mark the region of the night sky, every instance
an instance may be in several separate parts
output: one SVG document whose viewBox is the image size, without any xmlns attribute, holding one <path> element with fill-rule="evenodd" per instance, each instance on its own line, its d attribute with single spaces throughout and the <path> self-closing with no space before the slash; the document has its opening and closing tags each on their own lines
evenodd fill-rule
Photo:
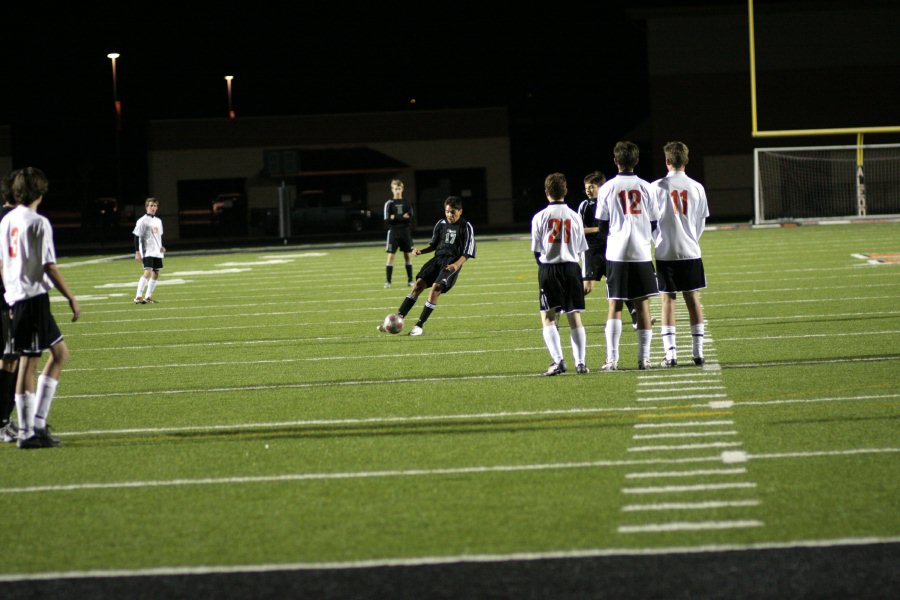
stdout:
<svg viewBox="0 0 900 600">
<path fill-rule="evenodd" d="M 551 4 L 534 13 L 510 13 L 514 5 L 431 3 L 428 16 L 377 3 L 362 9 L 354 2 L 282 10 L 264 2 L 232 12 L 225 4 L 215 12 L 192 8 L 168 12 L 148 3 L 126 5 L 130 14 L 81 8 L 62 13 L 15 7 L 2 40 L 7 84 L 0 100 L 0 122 L 12 125 L 14 167 L 36 165 L 48 171 L 53 191 L 77 202 L 115 194 L 115 135 L 111 63 L 106 54 L 118 51 L 117 78 L 124 119 L 121 137 L 126 203 L 146 195 L 146 126 L 149 119 L 227 117 L 226 75 L 234 75 L 233 102 L 238 118 L 253 116 L 500 106 L 509 107 L 514 183 L 554 170 L 581 173 L 595 169 L 600 156 L 607 157 L 613 143 L 648 115 L 646 41 L 642 22 L 631 17 L 628 10 L 674 4 L 649 0 L 627 2 L 627 8 L 562 10 Z M 689 5 L 728 4 L 746 6 L 744 0 L 698 1 Z"/>
</svg>

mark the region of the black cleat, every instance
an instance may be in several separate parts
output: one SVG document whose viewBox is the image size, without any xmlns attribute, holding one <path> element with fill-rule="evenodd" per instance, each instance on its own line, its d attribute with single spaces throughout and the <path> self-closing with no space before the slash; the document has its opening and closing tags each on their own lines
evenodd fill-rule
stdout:
<svg viewBox="0 0 900 600">
<path fill-rule="evenodd" d="M 33 437 L 28 439 L 36 440 L 40 448 L 54 448 L 60 446 L 60 440 L 49 433 L 49 426 L 46 428 L 39 428 L 35 427 Z"/>
<path fill-rule="evenodd" d="M 703 366 L 705 362 L 705 361 L 704 357 L 694 357 L 693 360 L 694 364 L 698 366 Z"/>
<path fill-rule="evenodd" d="M 576 367 L 576 373 L 579 374 L 585 374 L 589 373 L 589 370 L 584 363 L 579 363 Z"/>
<path fill-rule="evenodd" d="M 669 368 L 677 366 L 677 359 L 665 359 L 661 362 L 660 366 Z"/>
<path fill-rule="evenodd" d="M 543 376 L 553 376 L 565 373 L 567 369 L 566 368 L 565 361 L 561 360 L 560 362 L 556 363 L 551 363 L 546 372 L 543 373 Z"/>
<path fill-rule="evenodd" d="M 651 364 L 649 360 L 639 360 L 638 363 L 638 367 L 637 365 L 638 370 L 648 370 L 651 368 Z"/>
</svg>

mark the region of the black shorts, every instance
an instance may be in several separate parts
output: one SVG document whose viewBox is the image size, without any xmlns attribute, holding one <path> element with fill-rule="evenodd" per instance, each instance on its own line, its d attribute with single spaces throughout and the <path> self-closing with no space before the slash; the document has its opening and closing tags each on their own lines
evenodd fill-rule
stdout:
<svg viewBox="0 0 900 600">
<path fill-rule="evenodd" d="M 40 356 L 43 351 L 63 340 L 63 337 L 50 311 L 49 294 L 42 294 L 37 296 L 16 302 L 13 308 L 13 316 L 12 325 L 15 347 L 23 356 Z"/>
<path fill-rule="evenodd" d="M 398 249 L 404 252 L 411 252 L 413 248 L 413 241 L 411 231 L 409 227 L 393 228 L 388 229 L 386 247 L 386 252 L 391 253 L 396 253 Z"/>
<path fill-rule="evenodd" d="M 566 313 L 583 311 L 585 307 L 584 293 L 580 268 L 577 263 L 567 262 L 552 264 L 539 264 L 540 307 L 542 311 L 553 310 Z"/>
<path fill-rule="evenodd" d="M 586 273 L 583 279 L 590 280 L 599 281 L 605 274 L 606 269 L 605 250 L 593 250 L 589 249 L 584 253 L 585 269 Z"/>
<path fill-rule="evenodd" d="M 2 339 L 3 348 L 2 355 L 2 360 L 14 360 L 18 359 L 19 355 L 15 348 L 12 326 L 11 310 L 5 301 L 0 300 L 0 339 Z"/>
<path fill-rule="evenodd" d="M 606 275 L 607 279 L 607 295 L 609 300 L 629 300 L 658 295 L 658 290 L 656 278 L 652 262 L 627 262 L 607 261 Z"/>
<path fill-rule="evenodd" d="M 144 269 L 151 269 L 157 271 L 163 268 L 163 259 L 158 257 L 143 257 L 143 265 Z"/>
<path fill-rule="evenodd" d="M 440 284 L 442 288 L 442 293 L 447 293 L 454 285 L 461 269 L 461 268 L 451 272 L 446 269 L 448 263 L 438 257 L 434 257 L 425 263 L 418 272 L 416 279 L 422 279 L 428 286 L 432 286 L 436 283 Z"/>
<path fill-rule="evenodd" d="M 668 260 L 657 260 L 656 265 L 658 286 L 660 292 L 670 293 L 695 291 L 706 287 L 705 274 L 701 258 L 693 259 L 666 261 Z"/>
</svg>

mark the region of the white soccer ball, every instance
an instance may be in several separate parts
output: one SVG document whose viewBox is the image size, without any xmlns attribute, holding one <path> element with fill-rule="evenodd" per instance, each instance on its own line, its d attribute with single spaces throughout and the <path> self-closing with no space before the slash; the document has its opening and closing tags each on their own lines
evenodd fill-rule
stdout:
<svg viewBox="0 0 900 600">
<path fill-rule="evenodd" d="M 403 317 L 398 314 L 389 314 L 384 318 L 383 326 L 385 331 L 392 334 L 397 334 L 403 329 L 404 323 Z"/>
</svg>

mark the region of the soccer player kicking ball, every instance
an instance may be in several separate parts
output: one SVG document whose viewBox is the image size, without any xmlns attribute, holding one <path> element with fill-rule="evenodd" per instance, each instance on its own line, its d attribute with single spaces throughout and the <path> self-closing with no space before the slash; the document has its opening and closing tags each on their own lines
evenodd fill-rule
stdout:
<svg viewBox="0 0 900 600">
<path fill-rule="evenodd" d="M 533 217 L 531 226 L 532 238 L 532 248 L 539 266 L 540 305 L 543 337 L 552 361 L 544 376 L 555 376 L 567 371 L 558 329 L 558 314 L 563 311 L 568 319 L 572 352 L 578 375 L 589 373 L 585 364 L 586 342 L 586 333 L 581 321 L 581 313 L 585 308 L 584 291 L 579 263 L 579 258 L 588 248 L 581 217 L 565 204 L 567 181 L 562 173 L 553 173 L 545 178 L 545 192 L 549 205 Z"/>
<path fill-rule="evenodd" d="M 436 307 L 440 295 L 449 292 L 456 282 L 462 266 L 468 259 L 475 258 L 476 246 L 473 227 L 469 222 L 462 218 L 463 206 L 460 197 L 450 196 L 444 201 L 444 211 L 445 217 L 436 223 L 431 240 L 425 248 L 413 251 L 416 256 L 434 251 L 436 255 L 424 264 L 418 273 L 413 288 L 403 301 L 397 312 L 404 319 L 413 307 L 419 296 L 425 289 L 430 287 L 429 295 L 418 321 L 408 335 L 419 336 L 424 333 L 423 326 Z M 378 331 L 387 332 L 382 323 L 377 327 Z"/>
</svg>

